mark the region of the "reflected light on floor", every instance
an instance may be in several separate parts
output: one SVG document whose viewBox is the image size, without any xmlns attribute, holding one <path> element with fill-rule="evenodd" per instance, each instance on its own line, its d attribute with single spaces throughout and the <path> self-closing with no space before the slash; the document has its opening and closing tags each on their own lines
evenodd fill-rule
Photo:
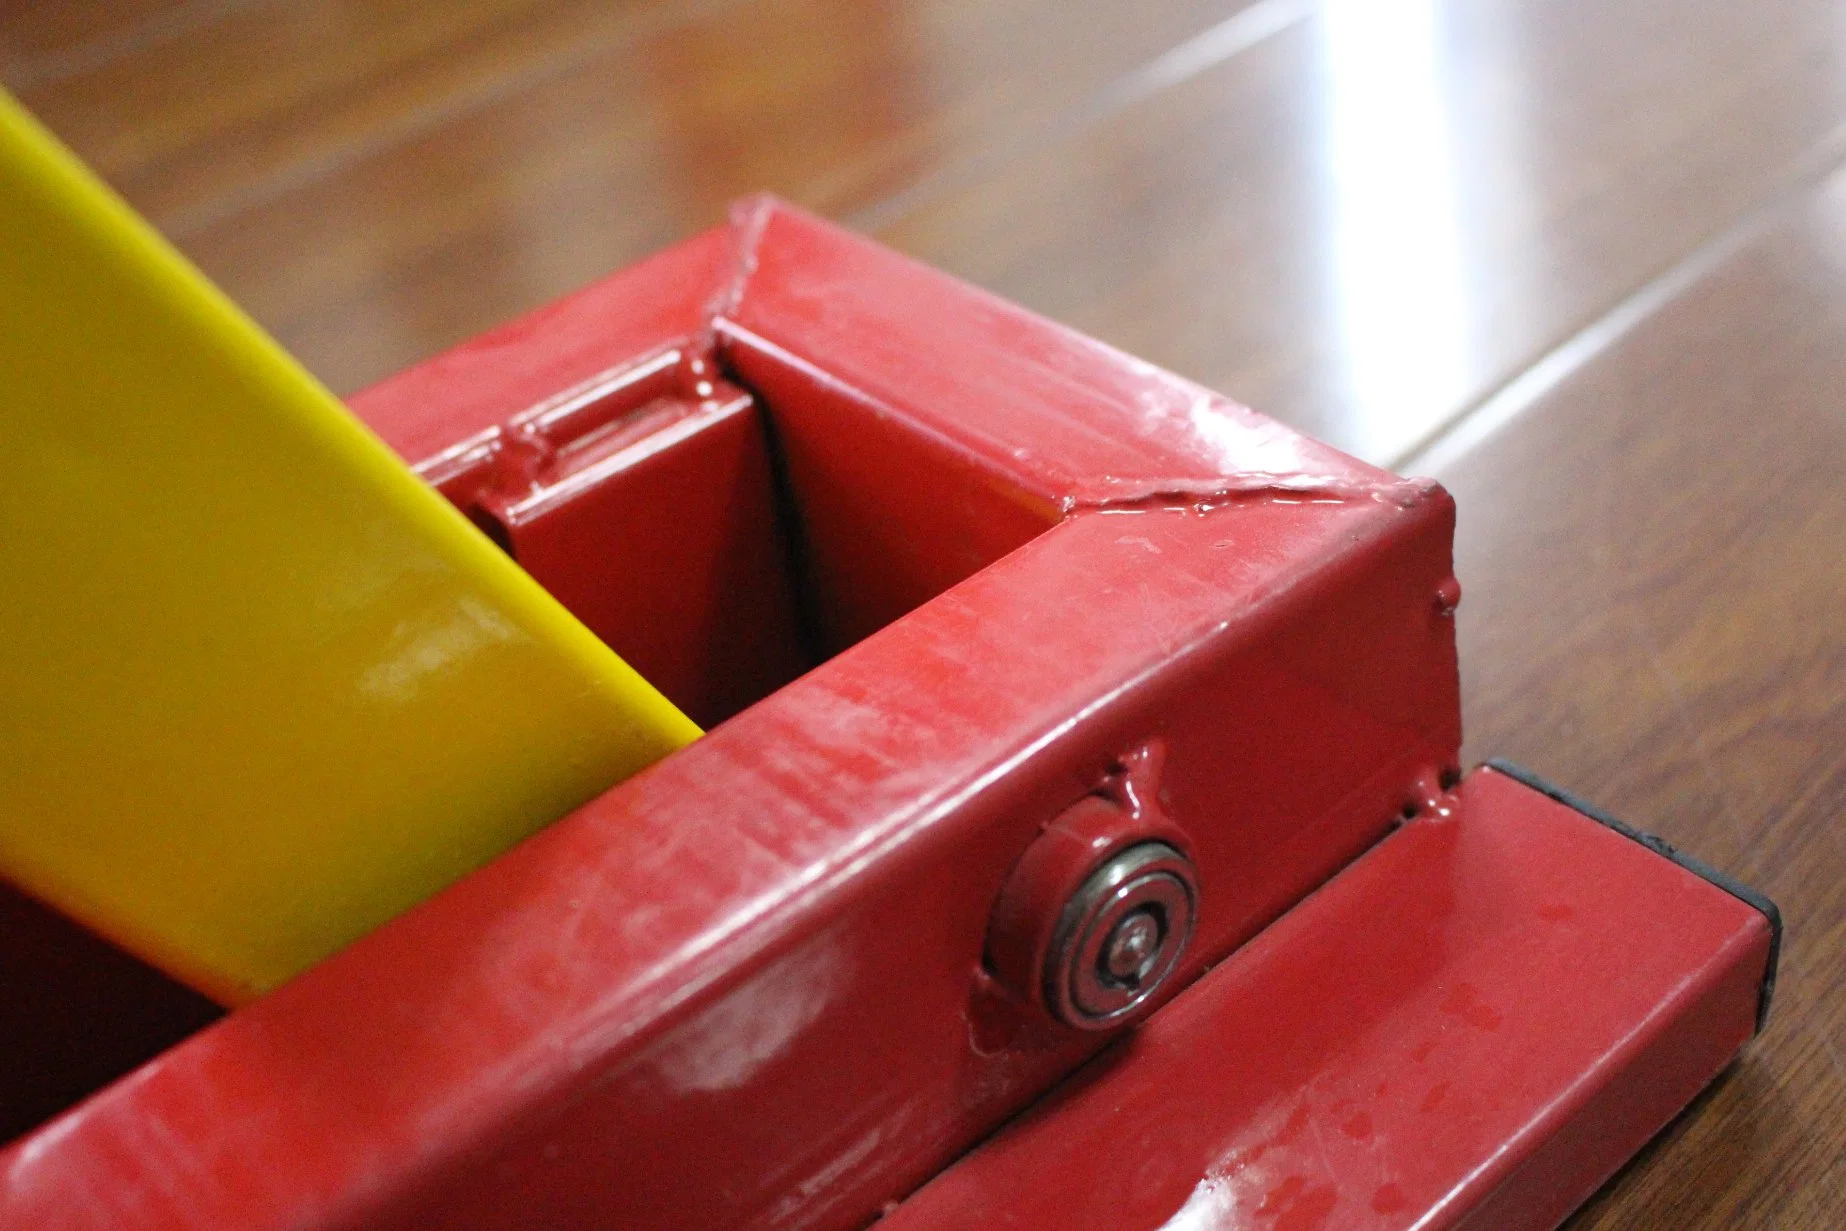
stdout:
<svg viewBox="0 0 1846 1231">
<path fill-rule="evenodd" d="M 1328 82 L 1326 146 L 1331 184 L 1330 271 L 1354 450 L 1369 461 L 1389 463 L 1392 453 L 1429 432 L 1454 410 L 1465 389 L 1466 306 L 1457 212 L 1454 140 L 1447 112 L 1434 0 L 1332 0 L 1319 18 Z"/>
</svg>

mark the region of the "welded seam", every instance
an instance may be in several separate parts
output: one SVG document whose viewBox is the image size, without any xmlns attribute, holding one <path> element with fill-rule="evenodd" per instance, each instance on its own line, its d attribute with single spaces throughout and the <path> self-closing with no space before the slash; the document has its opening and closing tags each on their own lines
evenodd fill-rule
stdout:
<svg viewBox="0 0 1846 1231">
<path fill-rule="evenodd" d="M 702 357 L 721 359 L 720 323 L 737 317 L 751 279 L 759 267 L 762 243 L 770 220 L 779 205 L 775 197 L 768 194 L 760 194 L 735 203 L 729 211 L 729 228 L 732 245 L 731 262 L 725 276 L 706 303 L 699 333 L 693 347 Z"/>
<path fill-rule="evenodd" d="M 1365 499 L 1409 509 L 1434 489 L 1433 482 L 1388 476 L 1374 481 L 1302 472 L 1247 470 L 1211 475 L 1129 479 L 1106 475 L 1093 480 L 1067 474 L 1061 476 L 1061 494 L 1033 490 L 1032 477 L 994 467 L 992 453 L 930 425 L 919 423 L 893 406 L 885 408 L 913 430 L 930 436 L 973 465 L 1020 486 L 1022 493 L 1035 499 L 1050 496 L 1061 521 L 1092 513 L 1120 513 L 1175 509 L 1203 514 L 1231 504 L 1292 500 L 1303 503 L 1349 503 Z M 729 219 L 732 253 L 723 277 L 707 300 L 698 329 L 687 352 L 695 377 L 722 371 L 732 382 L 742 384 L 725 353 L 734 335 L 747 335 L 760 345 L 807 369 L 816 378 L 839 384 L 831 374 L 763 338 L 739 321 L 740 311 L 760 263 L 768 225 L 781 204 L 773 195 L 761 194 L 736 204 Z M 855 397 L 869 397 L 864 391 L 853 388 Z"/>
<path fill-rule="evenodd" d="M 1366 482 L 1300 472 L 1284 473 L 1251 470 L 1200 479 L 1165 479 L 1123 484 L 1124 491 L 1105 495 L 1077 494 L 1064 497 L 1060 508 L 1067 518 L 1089 512 L 1132 512 L 1169 508 L 1205 513 L 1228 504 L 1259 500 L 1343 504 L 1367 499 L 1408 509 L 1436 488 L 1434 481 L 1395 478 Z"/>
</svg>

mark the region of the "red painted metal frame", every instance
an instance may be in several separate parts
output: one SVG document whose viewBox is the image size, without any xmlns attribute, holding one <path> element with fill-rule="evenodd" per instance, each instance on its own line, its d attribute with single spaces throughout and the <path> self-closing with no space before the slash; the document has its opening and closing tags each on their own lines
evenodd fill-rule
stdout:
<svg viewBox="0 0 1846 1231">
<path fill-rule="evenodd" d="M 774 202 L 756 201 L 708 234 L 368 391 L 353 403 L 384 437 L 712 732 L 295 981 L 193 1037 L 0 1154 L 0 1225 L 41 1228 L 860 1227 L 1085 1062 L 1109 1040 L 1057 1025 L 993 977 L 983 947 L 999 890 L 1039 831 L 1079 800 L 1156 766 L 1157 812 L 1196 856 L 1202 889 L 1198 926 L 1176 987 L 1221 960 L 1415 810 L 1439 802 L 1460 742 L 1447 494 L 1364 466 L 1223 399 Z"/>
<path fill-rule="evenodd" d="M 1013 1125 L 922 1189 L 879 1227 L 899 1231 L 955 1226 L 1043 1231 L 1201 1231 L 1208 1228 L 1539 1231 L 1556 1225 L 1711 1080 L 1753 1034 L 1773 938 L 1762 911 L 1590 818 L 1496 771 L 1482 769 L 1437 808 L 1385 840 Z"/>
</svg>

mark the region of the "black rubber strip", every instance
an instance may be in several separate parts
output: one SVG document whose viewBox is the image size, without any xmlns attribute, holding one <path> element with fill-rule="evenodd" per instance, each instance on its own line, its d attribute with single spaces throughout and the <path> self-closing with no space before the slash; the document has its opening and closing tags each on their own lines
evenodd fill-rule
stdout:
<svg viewBox="0 0 1846 1231">
<path fill-rule="evenodd" d="M 1568 807 L 1658 854 L 1753 908 L 1765 916 L 1771 931 L 1770 945 L 1760 993 L 1756 1030 L 1759 1035 L 1766 1024 L 1774 991 L 1782 940 L 1783 925 L 1780 911 L 1773 901 L 1763 894 L 1684 853 L 1657 836 L 1636 829 L 1589 803 L 1555 786 L 1528 770 L 1512 762 L 1497 758 L 1485 762 L 1486 766 Z"/>
</svg>

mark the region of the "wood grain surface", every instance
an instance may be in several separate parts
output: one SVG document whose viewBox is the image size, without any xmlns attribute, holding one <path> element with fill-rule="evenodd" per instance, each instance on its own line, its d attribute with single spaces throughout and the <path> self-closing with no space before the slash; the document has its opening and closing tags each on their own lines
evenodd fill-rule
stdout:
<svg viewBox="0 0 1846 1231">
<path fill-rule="evenodd" d="M 1439 476 L 1457 494 L 1468 758 L 1509 755 L 1771 893 L 1788 918 L 1782 982 L 1768 1034 L 1573 1221 L 1576 1228 L 1846 1227 L 1846 3 L 1841 0 L 1170 0 L 1126 6 L 1101 0 L 786 0 L 0 0 L 0 77 L 337 390 L 350 390 L 717 220 L 730 197 L 766 188 L 1250 403 L 1369 459 Z"/>
</svg>

